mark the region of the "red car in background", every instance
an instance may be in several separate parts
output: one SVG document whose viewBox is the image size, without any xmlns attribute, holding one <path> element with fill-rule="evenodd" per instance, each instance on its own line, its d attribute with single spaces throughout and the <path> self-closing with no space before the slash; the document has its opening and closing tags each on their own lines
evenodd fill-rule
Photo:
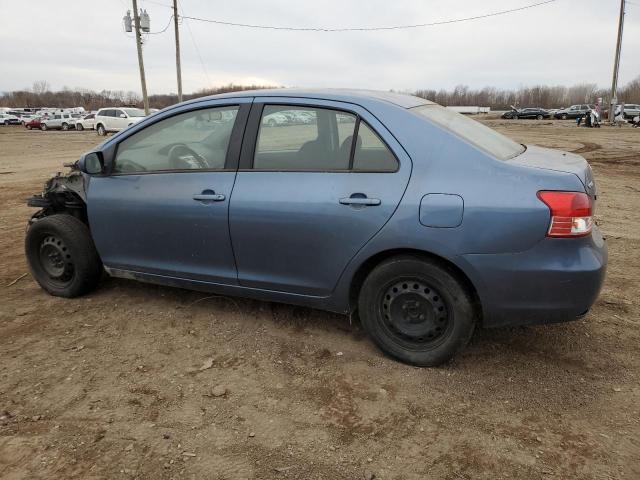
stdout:
<svg viewBox="0 0 640 480">
<path fill-rule="evenodd" d="M 29 130 L 34 129 L 40 129 L 41 127 L 41 118 L 35 118 L 25 123 L 25 127 Z"/>
</svg>

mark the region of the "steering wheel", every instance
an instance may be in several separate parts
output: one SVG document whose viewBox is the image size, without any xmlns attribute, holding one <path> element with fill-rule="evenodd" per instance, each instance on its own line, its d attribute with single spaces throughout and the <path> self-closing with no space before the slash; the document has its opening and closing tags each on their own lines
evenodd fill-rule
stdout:
<svg viewBox="0 0 640 480">
<path fill-rule="evenodd" d="M 172 146 L 168 153 L 168 157 L 171 168 L 179 170 L 184 169 L 204 169 L 209 168 L 208 164 L 204 158 L 185 144 L 177 144 Z"/>
<path fill-rule="evenodd" d="M 134 161 L 127 159 L 121 159 L 116 166 L 118 172 L 125 173 L 129 173 L 142 172 L 148 169 Z"/>
</svg>

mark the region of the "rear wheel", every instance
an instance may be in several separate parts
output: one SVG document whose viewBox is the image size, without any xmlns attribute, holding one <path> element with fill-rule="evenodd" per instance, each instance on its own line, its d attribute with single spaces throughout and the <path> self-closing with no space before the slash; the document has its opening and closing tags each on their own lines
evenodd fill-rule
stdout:
<svg viewBox="0 0 640 480">
<path fill-rule="evenodd" d="M 33 129 L 32 128 L 30 125 L 26 125 L 26 128 L 29 130 Z"/>
<path fill-rule="evenodd" d="M 65 297 L 75 297 L 91 291 L 97 285 L 102 273 L 102 264 L 95 247 L 88 228 L 85 224 L 71 215 L 63 214 L 57 214 L 36 220 L 28 229 L 25 241 L 25 247 L 27 259 L 32 275 L 41 287 L 51 295 Z"/>
<path fill-rule="evenodd" d="M 542 120 L 544 118 L 543 115 L 537 115 L 537 120 Z"/>
<path fill-rule="evenodd" d="M 98 124 L 96 127 L 97 134 L 100 136 L 104 136 L 106 135 L 106 131 L 105 127 L 101 124 Z"/>
<path fill-rule="evenodd" d="M 567 120 L 568 119 L 568 115 L 566 114 L 562 114 L 561 117 L 563 120 Z"/>
<path fill-rule="evenodd" d="M 67 123 L 63 123 L 61 127 L 63 131 L 65 131 L 69 130 L 69 125 Z"/>
<path fill-rule="evenodd" d="M 434 366 L 442 364 L 451 358 L 467 344 L 473 332 L 475 324 L 475 314 L 472 297 L 454 272 L 437 262 L 411 255 L 403 255 L 386 260 L 371 272 L 363 284 L 359 298 L 359 311 L 363 326 L 377 346 L 386 353 L 404 362 L 419 366 Z"/>
<path fill-rule="evenodd" d="M 9 126 L 10 124 L 11 123 L 7 120 L 5 120 L 4 123 L 5 126 Z"/>
<path fill-rule="evenodd" d="M 84 130 L 84 128 L 82 124 L 78 123 L 77 125 L 76 123 L 76 130 L 80 131 Z"/>
</svg>

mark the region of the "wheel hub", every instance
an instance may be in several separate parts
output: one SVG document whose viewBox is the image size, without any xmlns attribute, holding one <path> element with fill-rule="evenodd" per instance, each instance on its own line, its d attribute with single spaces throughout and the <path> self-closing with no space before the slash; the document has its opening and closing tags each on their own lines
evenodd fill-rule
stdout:
<svg viewBox="0 0 640 480">
<path fill-rule="evenodd" d="M 422 344 L 433 342 L 442 336 L 446 332 L 449 322 L 449 314 L 446 306 L 440 294 L 434 289 L 421 281 L 413 280 L 396 282 L 388 288 L 382 298 L 382 312 L 386 325 L 392 333 L 406 341 Z"/>
<path fill-rule="evenodd" d="M 40 262 L 44 270 L 52 279 L 61 280 L 66 280 L 70 278 L 73 272 L 73 264 L 71 261 L 71 255 L 68 249 L 61 239 L 54 236 L 48 236 L 41 243 L 39 252 L 40 256 Z"/>
</svg>

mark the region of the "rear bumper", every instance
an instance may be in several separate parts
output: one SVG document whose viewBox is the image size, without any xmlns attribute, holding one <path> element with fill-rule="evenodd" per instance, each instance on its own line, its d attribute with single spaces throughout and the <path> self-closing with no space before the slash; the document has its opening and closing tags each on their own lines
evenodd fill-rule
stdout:
<svg viewBox="0 0 640 480">
<path fill-rule="evenodd" d="M 462 256 L 473 272 L 471 276 L 481 300 L 483 312 L 483 326 L 490 327 L 553 323 L 573 320 L 581 317 L 588 311 L 597 298 L 604 281 L 608 256 L 605 242 L 596 226 L 589 237 L 570 239 L 556 239 L 546 238 L 529 251 L 511 254 L 471 254 Z"/>
</svg>

